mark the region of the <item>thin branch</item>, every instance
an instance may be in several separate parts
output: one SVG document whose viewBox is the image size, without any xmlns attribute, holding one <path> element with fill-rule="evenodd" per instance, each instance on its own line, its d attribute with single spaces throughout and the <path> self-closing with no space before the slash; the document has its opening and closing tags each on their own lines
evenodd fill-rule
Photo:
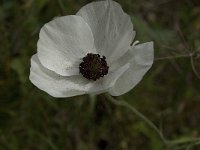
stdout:
<svg viewBox="0 0 200 150">
<path fill-rule="evenodd" d="M 155 58 L 154 61 L 164 60 L 167 59 L 171 59 L 184 58 L 189 58 L 194 54 L 186 54 L 188 55 L 183 55 L 173 56 L 169 56 L 165 57 Z"/>
<path fill-rule="evenodd" d="M 200 145 L 200 141 L 193 143 L 188 146 L 186 150 L 190 150 L 191 148 L 195 146 Z"/>
<path fill-rule="evenodd" d="M 190 51 L 189 52 L 191 51 L 190 47 L 186 41 L 186 39 L 182 31 L 181 30 L 179 25 L 177 25 L 177 27 L 179 35 L 183 42 L 185 47 L 186 47 L 186 51 Z"/>
<path fill-rule="evenodd" d="M 155 58 L 154 61 L 158 61 L 162 60 L 171 59 L 186 58 L 190 58 L 190 62 L 191 62 L 192 69 L 194 73 L 200 81 L 200 75 L 196 69 L 194 62 L 193 56 L 194 56 L 196 52 L 199 52 L 199 49 L 189 54 L 185 55 L 171 56 L 163 57 L 159 58 Z"/>
<path fill-rule="evenodd" d="M 135 108 L 128 103 L 124 101 L 119 101 L 112 97 L 111 95 L 107 94 L 106 93 L 106 98 L 112 102 L 112 103 L 116 105 L 125 107 L 129 109 L 136 115 L 153 129 L 157 134 L 163 143 L 167 148 L 177 147 L 177 145 L 190 144 L 186 146 L 186 147 L 194 145 L 198 145 L 200 142 L 200 138 L 189 138 L 182 140 L 183 139 L 179 140 L 180 139 L 176 140 L 167 140 L 164 136 L 162 132 L 158 129 L 154 123 L 141 113 Z M 183 146 L 179 147 L 182 148 L 182 147 Z"/>
<path fill-rule="evenodd" d="M 194 64 L 194 60 L 192 56 L 191 59 L 191 63 L 192 69 L 195 74 L 200 81 L 200 75 L 196 69 L 196 68 Z"/>
<path fill-rule="evenodd" d="M 168 142 L 158 128 L 154 125 L 152 121 L 151 121 L 145 116 L 141 113 L 135 108 L 126 102 L 124 101 L 119 101 L 115 99 L 111 96 L 108 94 L 106 94 L 106 96 L 108 99 L 109 100 L 116 105 L 122 106 L 127 108 L 129 109 L 141 119 L 149 125 L 158 135 L 164 144 L 167 145 L 168 143 Z"/>
<path fill-rule="evenodd" d="M 60 9 L 61 15 L 66 15 L 64 6 L 62 0 L 57 0 L 58 5 Z"/>
</svg>

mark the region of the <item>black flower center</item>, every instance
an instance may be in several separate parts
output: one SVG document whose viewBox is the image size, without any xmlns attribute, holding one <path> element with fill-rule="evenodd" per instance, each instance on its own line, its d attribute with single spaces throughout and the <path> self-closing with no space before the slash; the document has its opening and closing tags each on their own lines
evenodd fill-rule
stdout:
<svg viewBox="0 0 200 150">
<path fill-rule="evenodd" d="M 94 80 L 95 81 L 101 77 L 102 77 L 108 73 L 108 71 L 109 67 L 107 66 L 106 57 L 104 56 L 102 56 L 102 59 L 99 54 L 95 54 L 89 53 L 82 59 L 84 61 L 80 63 L 79 68 L 81 74 L 86 78 L 90 80 Z"/>
</svg>

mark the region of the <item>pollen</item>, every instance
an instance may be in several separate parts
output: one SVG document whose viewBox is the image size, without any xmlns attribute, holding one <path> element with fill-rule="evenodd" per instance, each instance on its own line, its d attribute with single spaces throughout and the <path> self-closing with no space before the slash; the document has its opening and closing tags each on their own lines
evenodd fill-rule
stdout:
<svg viewBox="0 0 200 150">
<path fill-rule="evenodd" d="M 81 60 L 84 60 L 80 63 L 79 68 L 80 72 L 83 76 L 84 77 L 90 80 L 94 80 L 95 81 L 108 74 L 108 70 L 109 68 L 106 61 L 106 57 L 104 56 L 100 57 L 100 55 L 99 54 L 95 54 L 89 53 Z"/>
</svg>

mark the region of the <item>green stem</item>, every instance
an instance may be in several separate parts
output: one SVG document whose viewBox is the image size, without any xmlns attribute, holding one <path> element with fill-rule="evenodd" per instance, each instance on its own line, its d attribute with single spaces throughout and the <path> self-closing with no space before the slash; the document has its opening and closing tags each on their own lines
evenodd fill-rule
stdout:
<svg viewBox="0 0 200 150">
<path fill-rule="evenodd" d="M 180 139 L 172 141 L 169 142 L 169 144 L 173 146 L 174 145 L 179 145 L 189 143 L 191 143 L 195 142 L 195 143 L 200 141 L 200 138 L 186 138 L 184 139 Z"/>
<path fill-rule="evenodd" d="M 65 10 L 62 0 L 57 0 L 58 5 L 60 9 L 62 15 L 66 15 L 65 12 Z"/>
<path fill-rule="evenodd" d="M 97 98 L 97 95 L 89 95 L 90 101 L 90 112 L 93 113 L 94 111 Z"/>
<path fill-rule="evenodd" d="M 115 99 L 111 96 L 108 94 L 106 94 L 106 96 L 108 99 L 109 100 L 116 105 L 122 106 L 128 108 L 133 112 L 141 119 L 149 125 L 158 135 L 162 141 L 165 145 L 168 145 L 168 142 L 160 131 L 153 123 L 154 122 L 152 122 L 146 117 L 135 108 L 126 102 L 124 101 L 119 101 Z"/>
<path fill-rule="evenodd" d="M 107 99 L 111 101 L 112 103 L 116 105 L 125 107 L 129 109 L 147 124 L 155 131 L 162 141 L 167 148 L 177 147 L 175 146 L 179 145 L 186 144 L 196 143 L 200 144 L 200 138 L 186 138 L 175 140 L 170 141 L 166 139 L 160 130 L 156 127 L 152 121 L 151 121 L 145 116 L 141 113 L 135 108 L 126 102 L 124 101 L 119 101 L 112 97 L 111 95 L 107 94 L 106 95 Z"/>
<path fill-rule="evenodd" d="M 194 54 L 186 54 L 188 55 L 183 55 L 173 56 L 163 57 L 159 58 L 155 58 L 154 61 L 164 60 L 168 59 L 172 59 L 185 58 L 192 58 L 190 57 Z"/>
</svg>

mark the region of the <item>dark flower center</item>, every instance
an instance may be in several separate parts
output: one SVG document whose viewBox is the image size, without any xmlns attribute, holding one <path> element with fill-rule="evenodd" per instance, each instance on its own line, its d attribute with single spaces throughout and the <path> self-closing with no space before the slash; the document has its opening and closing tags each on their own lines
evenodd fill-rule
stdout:
<svg viewBox="0 0 200 150">
<path fill-rule="evenodd" d="M 95 81 L 101 77 L 102 77 L 108 73 L 108 71 L 109 67 L 107 66 L 106 57 L 104 56 L 102 56 L 102 59 L 99 54 L 95 54 L 89 53 L 82 59 L 84 61 L 80 63 L 79 68 L 81 74 L 86 78 L 90 80 L 94 80 Z"/>
</svg>

